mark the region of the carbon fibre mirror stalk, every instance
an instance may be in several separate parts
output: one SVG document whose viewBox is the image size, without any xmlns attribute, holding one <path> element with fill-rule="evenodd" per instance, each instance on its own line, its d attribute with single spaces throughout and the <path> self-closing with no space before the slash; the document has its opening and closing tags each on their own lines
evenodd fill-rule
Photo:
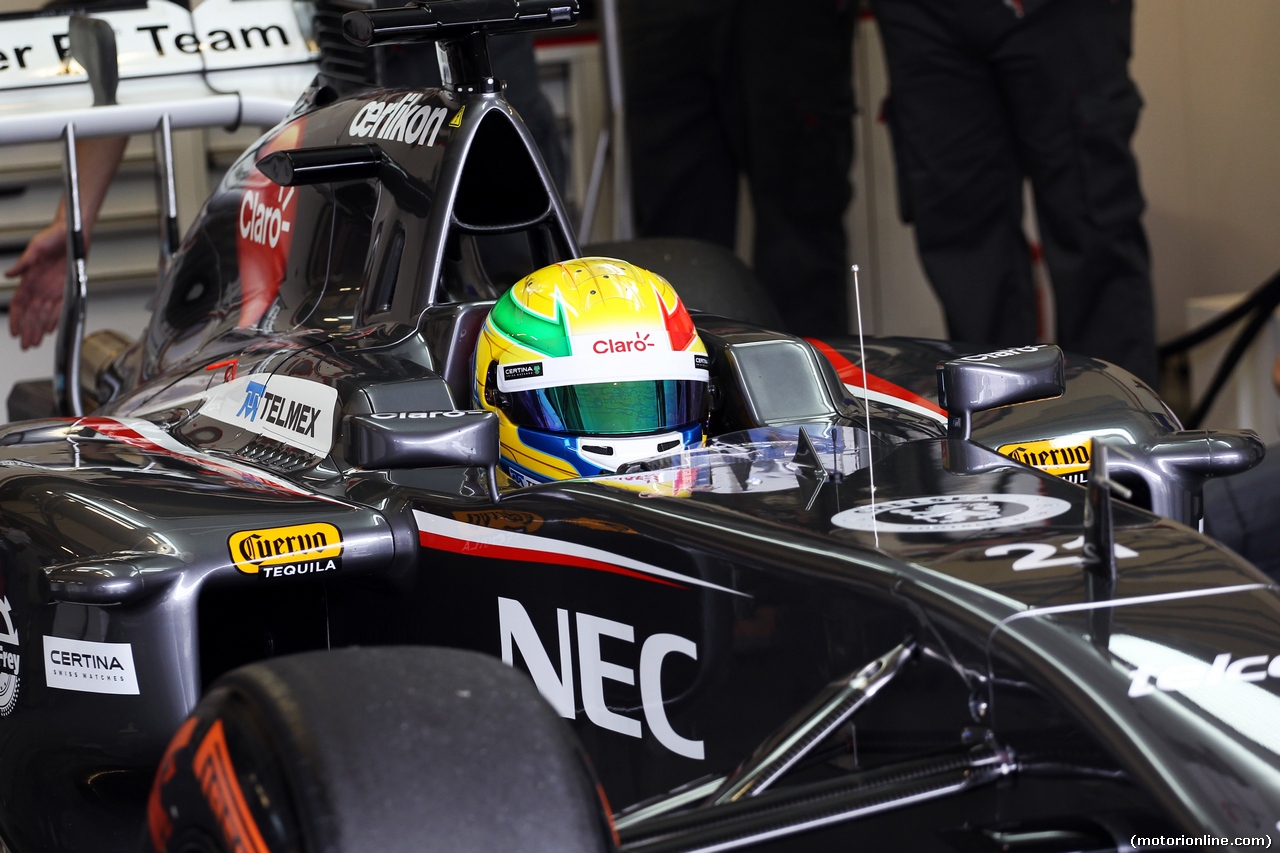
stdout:
<svg viewBox="0 0 1280 853">
<path fill-rule="evenodd" d="M 1203 516 L 1202 498 L 1204 484 L 1211 478 L 1243 472 L 1257 465 L 1264 457 L 1267 448 L 1252 430 L 1199 430 L 1169 433 L 1153 443 L 1134 448 L 1132 453 L 1123 452 L 1113 441 L 1108 467 L 1113 476 L 1121 474 L 1126 482 L 1142 482 L 1149 493 L 1150 509 L 1156 513 L 1192 527 L 1198 526 Z"/>
</svg>

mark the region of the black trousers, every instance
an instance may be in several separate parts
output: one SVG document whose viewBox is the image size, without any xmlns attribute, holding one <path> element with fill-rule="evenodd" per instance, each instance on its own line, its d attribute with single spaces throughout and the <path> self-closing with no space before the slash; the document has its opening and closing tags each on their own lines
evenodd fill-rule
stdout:
<svg viewBox="0 0 1280 853">
<path fill-rule="evenodd" d="M 903 217 L 914 225 L 918 251 L 953 338 L 989 347 L 1026 344 L 1036 339 L 1036 310 L 1029 251 L 1023 228 L 1023 177 L 1031 179 L 1036 215 L 1055 298 L 1058 342 L 1065 349 L 1116 363 L 1153 385 L 1157 377 L 1149 251 L 1141 220 L 1145 204 L 1130 143 L 1143 102 L 1127 70 L 1132 38 L 1132 0 L 1051 0 L 1025 4 L 1029 13 L 1020 19 L 1003 0 L 871 0 L 887 56 L 891 95 L 886 111 L 894 141 Z"/>
<path fill-rule="evenodd" d="M 747 177 L 754 214 L 754 270 L 776 303 L 790 332 L 819 335 L 849 331 L 847 244 L 843 218 L 852 196 L 849 174 L 853 155 L 852 37 L 857 4 L 849 0 L 790 0 L 783 4 L 761 0 L 620 0 L 626 105 L 637 225 L 640 236 L 691 237 L 734 247 L 740 174 Z"/>
</svg>

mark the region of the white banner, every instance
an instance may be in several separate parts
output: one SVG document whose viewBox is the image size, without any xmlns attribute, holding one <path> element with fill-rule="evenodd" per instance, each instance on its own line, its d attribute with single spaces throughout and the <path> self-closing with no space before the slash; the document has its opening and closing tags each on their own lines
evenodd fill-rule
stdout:
<svg viewBox="0 0 1280 853">
<path fill-rule="evenodd" d="M 91 16 L 108 21 L 115 34 L 120 79 L 125 79 L 303 62 L 313 59 L 317 53 L 302 31 L 291 0 L 206 0 L 192 13 L 170 0 L 149 0 L 144 8 L 91 12 Z M 79 64 L 69 60 L 67 15 L 0 20 L 0 89 L 84 82 L 87 78 Z"/>
</svg>

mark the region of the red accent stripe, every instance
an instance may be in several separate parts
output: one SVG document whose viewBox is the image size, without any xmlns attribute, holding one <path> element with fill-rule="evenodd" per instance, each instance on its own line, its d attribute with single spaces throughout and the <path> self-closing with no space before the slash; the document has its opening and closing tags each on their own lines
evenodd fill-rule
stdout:
<svg viewBox="0 0 1280 853">
<path fill-rule="evenodd" d="M 678 351 L 686 350 L 697 337 L 697 332 L 691 317 L 685 309 L 677 296 L 675 305 L 669 313 L 655 287 L 655 294 L 658 299 L 665 327 L 668 333 L 672 349 Z"/>
<path fill-rule="evenodd" d="M 618 574 L 686 590 L 686 586 L 642 573 L 610 564 L 585 558 L 467 540 L 461 540 L 420 530 L 420 543 L 424 547 L 466 555 L 523 562 L 563 565 Z"/>
<path fill-rule="evenodd" d="M 113 438 L 122 442 L 141 449 L 173 456 L 173 452 L 145 437 L 132 428 L 116 420 L 101 417 L 87 416 L 76 420 L 74 424 L 88 427 L 103 435 Z"/>
<path fill-rule="evenodd" d="M 947 413 L 935 403 L 907 389 L 869 373 L 865 373 L 867 388 L 925 408 L 945 417 Z M 856 387 L 862 387 L 864 380 L 864 372 L 831 346 L 818 339 L 807 338 L 833 365 L 842 381 Z"/>
</svg>

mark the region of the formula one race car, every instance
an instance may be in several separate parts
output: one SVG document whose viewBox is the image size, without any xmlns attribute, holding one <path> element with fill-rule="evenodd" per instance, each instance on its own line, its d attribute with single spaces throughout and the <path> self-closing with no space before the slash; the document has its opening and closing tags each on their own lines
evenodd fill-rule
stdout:
<svg viewBox="0 0 1280 853">
<path fill-rule="evenodd" d="M 226 176 L 164 269 L 153 318 L 142 340 L 108 354 L 76 333 L 84 285 L 73 263 L 55 388 L 63 416 L 0 428 L 0 835 L 10 851 L 92 851 L 705 850 L 756 849 L 1119 850 L 1153 837 L 1214 836 L 1239 846 L 1268 843 L 1280 814 L 1280 596 L 1262 573 L 1196 532 L 1203 481 L 1256 464 L 1262 446 L 1248 433 L 1186 432 L 1153 392 L 1117 368 L 1041 345 L 977 354 L 954 344 L 908 340 L 802 340 L 709 308 L 697 274 L 662 279 L 624 260 L 582 256 L 548 172 L 487 66 L 487 33 L 572 25 L 576 0 L 445 0 L 346 16 L 346 34 L 359 44 L 435 40 L 444 70 L 444 89 L 343 92 L 323 75 Z M 591 324 L 623 303 L 634 317 L 624 335 Z"/>
</svg>

